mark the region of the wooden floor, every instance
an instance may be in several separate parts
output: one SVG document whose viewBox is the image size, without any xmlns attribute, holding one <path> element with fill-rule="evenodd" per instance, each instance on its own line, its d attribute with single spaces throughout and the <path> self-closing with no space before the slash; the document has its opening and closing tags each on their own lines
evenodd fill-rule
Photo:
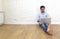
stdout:
<svg viewBox="0 0 60 39">
<path fill-rule="evenodd" d="M 58 25 L 52 25 L 53 27 L 53 36 L 47 34 L 37 25 L 1 25 L 0 28 L 0 39 L 60 39 L 60 26 Z"/>
</svg>

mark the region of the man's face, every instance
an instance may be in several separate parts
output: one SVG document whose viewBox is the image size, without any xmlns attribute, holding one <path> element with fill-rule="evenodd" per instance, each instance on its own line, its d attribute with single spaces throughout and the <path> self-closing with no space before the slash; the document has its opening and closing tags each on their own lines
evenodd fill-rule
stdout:
<svg viewBox="0 0 60 39">
<path fill-rule="evenodd" d="M 43 14 L 45 12 L 45 8 L 42 8 L 40 9 Z"/>
</svg>

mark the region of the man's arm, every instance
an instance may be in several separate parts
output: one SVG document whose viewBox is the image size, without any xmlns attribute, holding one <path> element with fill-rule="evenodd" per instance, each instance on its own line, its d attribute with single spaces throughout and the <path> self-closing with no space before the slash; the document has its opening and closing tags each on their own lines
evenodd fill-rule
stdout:
<svg viewBox="0 0 60 39">
<path fill-rule="evenodd" d="M 39 21 L 40 17 L 40 13 L 37 18 L 37 22 L 41 22 Z"/>
</svg>

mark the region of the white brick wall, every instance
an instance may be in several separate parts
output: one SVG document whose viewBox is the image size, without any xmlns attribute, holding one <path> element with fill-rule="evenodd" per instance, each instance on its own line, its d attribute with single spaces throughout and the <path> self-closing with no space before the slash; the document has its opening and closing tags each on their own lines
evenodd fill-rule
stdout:
<svg viewBox="0 0 60 39">
<path fill-rule="evenodd" d="M 60 4 L 59 0 L 4 0 L 3 3 L 3 9 L 5 12 L 5 24 L 35 24 L 36 22 L 36 17 L 39 11 L 39 6 L 41 5 L 45 5 L 48 13 L 49 13 L 52 19 L 52 24 L 60 24 L 60 15 L 59 17 L 60 13 L 60 5 L 58 4 Z"/>
</svg>

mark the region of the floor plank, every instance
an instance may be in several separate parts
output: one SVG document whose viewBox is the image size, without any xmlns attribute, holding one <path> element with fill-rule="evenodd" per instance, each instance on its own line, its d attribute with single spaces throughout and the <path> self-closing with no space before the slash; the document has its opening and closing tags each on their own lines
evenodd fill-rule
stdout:
<svg viewBox="0 0 60 39">
<path fill-rule="evenodd" d="M 1 25 L 0 28 L 0 39 L 60 39 L 59 35 L 60 37 L 60 26 L 52 25 L 53 27 L 53 36 L 47 34 L 37 25 Z"/>
</svg>

